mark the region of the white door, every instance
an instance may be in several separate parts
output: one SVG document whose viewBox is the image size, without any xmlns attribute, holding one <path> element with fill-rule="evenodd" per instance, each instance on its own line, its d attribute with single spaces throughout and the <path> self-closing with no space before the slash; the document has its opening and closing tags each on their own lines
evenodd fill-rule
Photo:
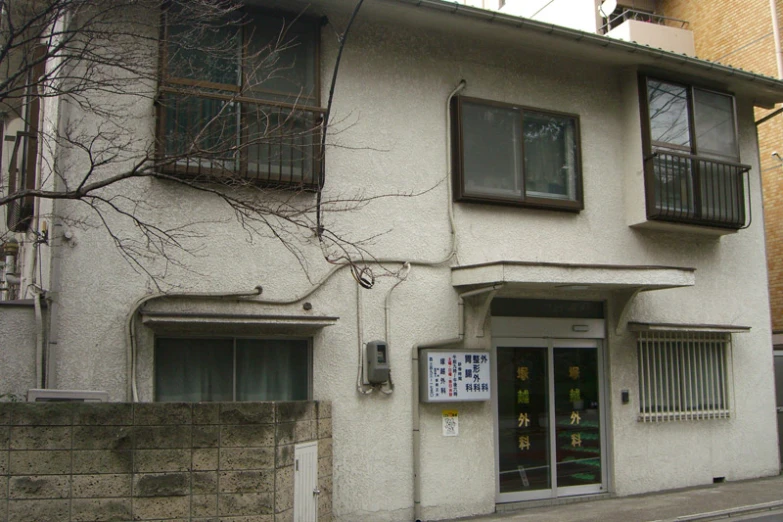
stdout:
<svg viewBox="0 0 783 522">
<path fill-rule="evenodd" d="M 318 486 L 318 452 L 317 441 L 305 443 L 295 445 L 294 488 L 294 522 L 316 522 L 319 491 Z"/>
</svg>

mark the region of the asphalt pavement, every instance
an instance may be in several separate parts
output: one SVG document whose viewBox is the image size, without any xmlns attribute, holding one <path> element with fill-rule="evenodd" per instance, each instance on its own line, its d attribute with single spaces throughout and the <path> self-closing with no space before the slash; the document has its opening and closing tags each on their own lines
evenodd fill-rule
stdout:
<svg viewBox="0 0 783 522">
<path fill-rule="evenodd" d="M 467 522 L 488 522 L 493 521 L 514 522 L 684 522 L 722 520 L 764 522 L 783 522 L 783 475 L 766 478 L 725 483 L 626 497 L 593 497 L 589 499 L 569 498 L 567 503 L 525 508 L 520 510 L 462 519 Z"/>
</svg>

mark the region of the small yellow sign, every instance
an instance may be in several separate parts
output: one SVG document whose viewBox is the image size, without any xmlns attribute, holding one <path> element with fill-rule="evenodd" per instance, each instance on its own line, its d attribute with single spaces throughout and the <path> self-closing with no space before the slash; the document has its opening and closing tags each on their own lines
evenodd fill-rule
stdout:
<svg viewBox="0 0 783 522">
<path fill-rule="evenodd" d="M 442 433 L 444 437 L 455 437 L 459 436 L 458 410 L 442 410 Z"/>
</svg>

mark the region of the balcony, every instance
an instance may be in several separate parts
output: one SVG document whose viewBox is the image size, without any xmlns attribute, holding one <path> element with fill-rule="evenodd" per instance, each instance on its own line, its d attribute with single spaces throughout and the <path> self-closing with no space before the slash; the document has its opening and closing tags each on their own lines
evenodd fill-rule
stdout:
<svg viewBox="0 0 783 522">
<path fill-rule="evenodd" d="M 691 56 L 695 56 L 695 50 L 693 34 L 687 21 L 629 8 L 620 7 L 606 19 L 606 23 L 601 28 L 601 32 L 609 37 L 662 49 L 668 51 Z"/>
<path fill-rule="evenodd" d="M 645 176 L 647 219 L 655 221 L 671 222 L 733 230 L 745 228 L 749 225 L 750 202 L 745 200 L 750 166 L 736 163 L 682 153 L 657 150 L 645 161 Z"/>
</svg>

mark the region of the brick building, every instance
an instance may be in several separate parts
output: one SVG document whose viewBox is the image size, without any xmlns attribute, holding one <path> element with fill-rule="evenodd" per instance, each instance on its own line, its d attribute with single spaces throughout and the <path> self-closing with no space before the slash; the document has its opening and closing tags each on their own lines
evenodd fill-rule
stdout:
<svg viewBox="0 0 783 522">
<path fill-rule="evenodd" d="M 769 0 L 662 0 L 659 12 L 667 16 L 687 20 L 694 36 L 696 53 L 699 58 L 775 77 L 779 74 L 776 63 L 775 41 L 771 16 L 771 4 Z M 783 116 L 779 115 L 758 124 L 759 149 L 763 183 L 764 209 L 766 220 L 766 239 L 773 333 L 783 334 L 783 206 L 780 202 L 783 197 L 783 159 L 773 156 L 774 151 L 783 154 Z M 756 108 L 757 122 L 774 111 Z M 783 14 L 783 2 L 776 1 L 778 21 Z M 774 344 L 779 345 L 781 341 L 776 340 Z"/>
</svg>

